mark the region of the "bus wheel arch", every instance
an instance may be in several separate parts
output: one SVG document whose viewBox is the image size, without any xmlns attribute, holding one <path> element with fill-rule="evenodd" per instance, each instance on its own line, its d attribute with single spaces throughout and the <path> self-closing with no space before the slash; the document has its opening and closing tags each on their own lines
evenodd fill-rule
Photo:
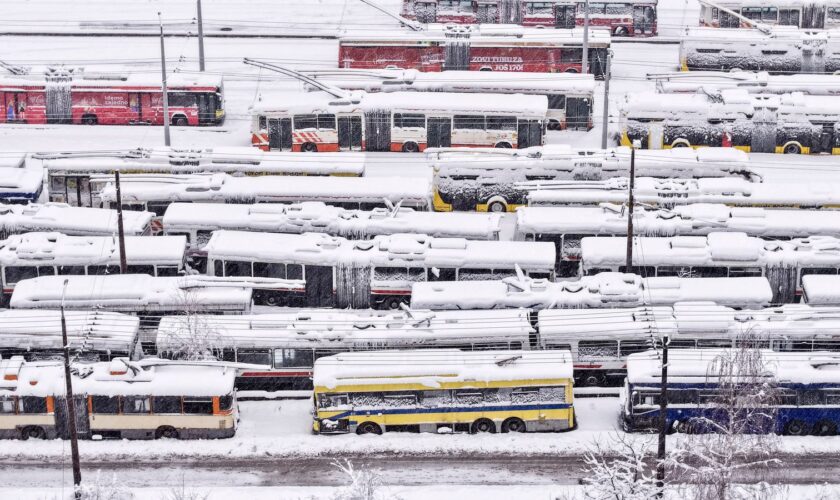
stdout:
<svg viewBox="0 0 840 500">
<path fill-rule="evenodd" d="M 508 211 L 508 204 L 506 200 L 501 196 L 492 196 L 487 202 L 487 211 L 495 213 L 503 213 Z"/>
<path fill-rule="evenodd" d="M 98 119 L 97 115 L 93 114 L 84 114 L 81 118 L 81 123 L 85 125 L 94 125 L 98 124 Z"/>
<path fill-rule="evenodd" d="M 401 152 L 410 153 L 416 153 L 420 151 L 420 148 L 417 142 L 409 141 L 405 143 L 404 143 L 401 149 L 403 151 Z"/>
<path fill-rule="evenodd" d="M 692 147 L 690 143 L 687 139 L 681 138 L 673 141 L 671 145 L 672 149 L 673 148 Z"/>
<path fill-rule="evenodd" d="M 480 68 L 479 71 L 492 71 L 493 69 L 491 67 L 487 66 L 484 66 Z"/>
<path fill-rule="evenodd" d="M 387 310 L 396 310 L 400 309 L 400 305 L 404 302 L 398 297 L 393 296 L 383 299 L 380 305 L 380 309 Z"/>
<path fill-rule="evenodd" d="M 317 152 L 318 150 L 317 145 L 314 143 L 310 142 L 306 142 L 301 145 L 301 151 L 304 152 Z"/>
<path fill-rule="evenodd" d="M 790 141 L 784 145 L 782 149 L 784 154 L 802 154 L 802 146 L 799 142 L 795 141 Z"/>
<path fill-rule="evenodd" d="M 471 434 L 488 433 L 496 433 L 496 427 L 495 423 L 491 420 L 487 418 L 481 418 L 472 423 L 470 430 Z"/>
<path fill-rule="evenodd" d="M 563 130 L 562 125 L 560 121 L 555 119 L 549 119 L 547 125 L 547 129 L 550 130 Z"/>
<path fill-rule="evenodd" d="M 527 428 L 525 422 L 521 419 L 517 417 L 512 417 L 507 419 L 502 423 L 501 430 L 502 433 L 506 433 L 513 432 L 513 433 L 526 432 Z"/>
<path fill-rule="evenodd" d="M 182 114 L 177 114 L 172 116 L 171 121 L 171 125 L 176 126 L 185 126 L 190 125 L 186 116 Z"/>
<path fill-rule="evenodd" d="M 581 385 L 587 387 L 598 386 L 602 386 L 606 384 L 606 375 L 602 373 L 595 371 L 589 371 L 581 376 Z"/>
<path fill-rule="evenodd" d="M 575 68 L 568 68 L 563 72 L 568 73 L 579 73 L 579 70 Z"/>
<path fill-rule="evenodd" d="M 21 429 L 21 433 L 20 436 L 21 440 L 36 439 L 46 439 L 46 432 L 42 427 L 38 426 L 27 426 Z"/>
<path fill-rule="evenodd" d="M 495 144 L 493 148 L 502 149 L 512 149 L 512 144 L 506 141 L 502 141 L 500 142 Z"/>
<path fill-rule="evenodd" d="M 155 439 L 160 439 L 164 438 L 171 439 L 178 439 L 179 437 L 178 431 L 174 428 L 170 426 L 161 426 L 156 429 L 155 434 Z"/>
<path fill-rule="evenodd" d="M 814 426 L 813 433 L 817 436 L 833 436 L 837 434 L 837 425 L 833 421 L 829 420 L 819 420 Z"/>
<path fill-rule="evenodd" d="M 619 26 L 615 28 L 614 33 L 615 36 L 628 36 L 629 32 L 629 30 L 624 26 Z"/>
<path fill-rule="evenodd" d="M 808 435 L 808 427 L 806 423 L 801 420 L 795 419 L 788 422 L 784 427 L 784 435 L 800 436 Z"/>
<path fill-rule="evenodd" d="M 286 306 L 285 301 L 281 294 L 277 293 L 270 293 L 266 295 L 265 300 L 266 305 L 271 306 Z"/>
<path fill-rule="evenodd" d="M 369 421 L 367 421 L 358 425 L 356 431 L 358 435 L 366 434 L 370 434 L 381 435 L 383 432 L 381 427 L 377 423 Z"/>
</svg>

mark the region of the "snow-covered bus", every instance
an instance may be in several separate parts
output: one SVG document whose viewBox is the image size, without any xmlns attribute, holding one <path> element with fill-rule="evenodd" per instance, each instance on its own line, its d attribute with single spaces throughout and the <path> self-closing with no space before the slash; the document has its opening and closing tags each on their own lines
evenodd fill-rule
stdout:
<svg viewBox="0 0 840 500">
<path fill-rule="evenodd" d="M 39 200 L 43 189 L 43 168 L 35 162 L 28 161 L 27 154 L 4 151 L 0 158 L 0 179 L 4 179 L 0 185 L 0 202 L 22 204 L 33 203 Z"/>
<path fill-rule="evenodd" d="M 318 233 L 289 234 L 219 230 L 214 232 L 204 250 L 207 256 L 207 274 L 220 277 L 251 277 L 272 279 L 278 281 L 278 289 L 255 292 L 255 301 L 278 305 L 396 309 L 410 300 L 412 283 L 422 281 L 458 281 L 496 279 L 515 274 L 518 269 L 532 277 L 554 278 L 554 247 L 551 243 L 498 241 L 473 241 L 460 238 L 435 238 L 420 234 L 400 234 L 377 236 L 370 240 L 350 240 Z"/>
<path fill-rule="evenodd" d="M 420 31 L 370 31 L 365 34 L 343 35 L 339 39 L 338 68 L 373 69 L 399 68 L 425 71 L 505 71 L 535 73 L 582 72 L 583 30 L 578 28 L 550 30 L 509 25 L 484 25 L 475 26 L 431 25 Z M 591 30 L 589 34 L 589 72 L 600 78 L 605 74 L 606 60 L 611 41 L 608 30 Z"/>
<path fill-rule="evenodd" d="M 731 147 L 750 152 L 796 154 L 823 153 L 840 155 L 840 96 L 806 95 L 798 92 L 778 95 L 752 94 L 742 89 L 725 89 L 715 93 L 681 94 L 636 94 L 625 103 L 621 110 L 621 128 L 620 143 L 628 147 L 637 139 L 645 149 L 709 146 Z"/>
<path fill-rule="evenodd" d="M 323 152 L 354 151 L 418 152 L 430 147 L 464 146 L 469 147 L 524 148 L 543 144 L 549 99 L 543 95 L 425 92 L 352 93 L 349 97 L 339 99 L 326 92 L 293 93 L 283 98 L 267 100 L 252 107 L 251 145 L 266 151 Z"/>
<path fill-rule="evenodd" d="M 474 93 L 519 94 L 543 95 L 548 98 L 547 125 L 549 129 L 590 130 L 593 126 L 593 116 L 595 81 L 594 76 L 568 73 L 555 73 L 536 75 L 529 73 L 512 72 L 450 71 L 443 73 L 396 69 L 370 70 L 339 69 L 307 72 L 319 81 L 345 90 L 362 90 L 368 92 L 392 92 L 396 91 Z"/>
<path fill-rule="evenodd" d="M 46 204 L 12 205 L 0 205 L 0 239 L 4 239 L 11 235 L 29 232 L 59 232 L 63 234 L 77 236 L 105 236 L 118 234 L 118 220 L 116 211 L 89 207 L 74 207 L 61 203 L 48 203 Z M 123 216 L 124 235 L 150 235 L 153 214 L 149 212 L 139 212 L 125 210 Z"/>
<path fill-rule="evenodd" d="M 699 203 L 724 204 L 735 207 L 814 208 L 840 208 L 840 184 L 827 181 L 814 182 L 752 183 L 742 179 L 723 178 L 719 179 L 659 179 L 647 177 L 640 177 L 635 180 L 634 196 L 636 203 L 657 207 L 666 208 Z M 614 178 L 604 181 L 557 181 L 550 183 L 535 181 L 520 184 L 526 191 L 529 206 L 597 206 L 603 203 L 621 204 L 627 203 L 629 182 L 628 178 Z"/>
<path fill-rule="evenodd" d="M 289 176 L 237 177 L 223 174 L 165 175 L 139 175 L 121 177 L 121 196 L 124 207 L 136 210 L 147 210 L 163 215 L 170 204 L 175 202 L 252 204 L 257 203 L 291 203 L 317 201 L 349 209 L 370 210 L 377 207 L 393 208 L 397 205 L 428 211 L 431 207 L 431 183 L 428 178 L 395 176 L 385 177 L 321 177 Z M 106 209 L 116 207 L 116 189 L 114 183 L 106 183 L 99 194 Z"/>
<path fill-rule="evenodd" d="M 0 270 L 3 288 L 2 303 L 7 304 L 17 282 L 41 276 L 72 275 L 93 275 L 120 274 L 120 250 L 116 236 L 69 236 L 58 233 L 34 232 L 11 236 L 0 242 Z M 184 270 L 186 247 L 186 239 L 181 236 L 125 236 L 125 249 L 128 272 L 134 274 L 147 274 L 157 276 L 176 276 Z"/>
<path fill-rule="evenodd" d="M 775 0 L 767 1 L 745 0 L 724 0 L 715 2 L 716 5 L 740 15 L 756 23 L 772 26 L 792 26 L 800 28 L 817 29 L 828 29 L 840 27 L 840 2 L 836 0 Z M 753 26 L 728 12 L 712 5 L 700 2 L 700 26 L 720 28 L 754 28 Z"/>
<path fill-rule="evenodd" d="M 633 240 L 633 271 L 626 270 L 626 238 L 586 237 L 581 240 L 581 274 L 588 275 L 609 271 L 636 272 L 645 277 L 662 276 L 707 277 L 732 277 L 765 276 L 770 282 L 773 292 L 773 304 L 797 302 L 802 292 L 802 277 L 811 274 L 837 274 L 840 267 L 840 239 L 829 236 L 813 236 L 806 238 L 795 238 L 788 241 L 765 240 L 738 232 L 713 232 L 705 236 L 637 237 Z"/>
<path fill-rule="evenodd" d="M 126 358 L 116 358 L 108 362 L 90 363 L 74 363 L 71 368 L 77 436 L 83 439 L 101 438 L 134 439 L 187 439 L 232 437 L 236 431 L 238 416 L 234 387 L 235 369 L 218 363 L 176 362 L 161 360 L 130 361 Z M 70 438 L 63 366 L 59 363 L 29 363 L 18 357 L 0 360 L 0 437 L 15 439 L 41 439 Z"/>
<path fill-rule="evenodd" d="M 726 361 L 735 359 L 740 355 L 737 351 L 721 349 L 673 350 L 669 355 L 669 370 L 667 384 L 668 405 L 665 414 L 666 430 L 693 434 L 719 432 L 726 420 L 736 411 L 743 420 L 741 424 L 730 428 L 749 433 L 770 433 L 799 436 L 835 436 L 840 425 L 840 403 L 836 397 L 840 384 L 840 354 L 833 352 L 791 353 L 762 350 L 756 352 L 756 371 L 743 367 L 721 368 Z M 624 429 L 631 432 L 651 432 L 659 428 L 661 381 L 661 360 L 658 352 L 635 353 L 627 358 L 627 381 L 621 393 L 621 422 Z M 754 394 L 757 383 L 772 388 L 765 397 L 743 398 L 734 406 L 721 408 L 721 402 L 732 401 L 732 394 L 746 393 Z"/>
<path fill-rule="evenodd" d="M 749 30 L 738 30 L 707 28 L 689 28 L 681 38 L 680 47 L 680 66 L 683 71 L 710 70 L 720 71 L 739 70 L 766 71 L 773 73 L 791 74 L 796 73 L 831 73 L 840 70 L 840 30 L 823 31 L 801 30 L 794 28 L 777 26 L 768 34 L 755 29 Z"/>
<path fill-rule="evenodd" d="M 157 352 L 162 356 L 178 358 L 183 352 L 185 341 L 184 331 L 197 324 L 210 333 L 208 347 L 219 360 L 265 366 L 265 369 L 250 368 L 239 370 L 235 386 L 241 390 L 263 390 L 312 389 L 312 365 L 317 358 L 344 352 L 383 349 L 454 348 L 467 350 L 510 349 L 529 349 L 534 328 L 526 311 L 450 311 L 446 312 L 404 311 L 382 312 L 320 309 L 307 309 L 281 313 L 235 316 L 196 315 L 192 317 L 169 316 L 162 319 L 156 337 Z"/>
<path fill-rule="evenodd" d="M 513 211 L 524 204 L 532 182 L 543 186 L 570 180 L 599 180 L 628 175 L 630 166 L 630 149 L 622 147 L 605 150 L 572 148 L 566 145 L 551 145 L 520 151 L 438 149 L 427 152 L 427 160 L 434 170 L 434 207 L 436 211 L 481 211 L 498 212 Z M 636 153 L 635 172 L 637 176 L 675 177 L 742 177 L 753 181 L 761 178 L 751 170 L 748 154 L 728 148 L 707 148 L 702 150 L 664 151 L 640 151 Z"/>
<path fill-rule="evenodd" d="M 364 172 L 365 163 L 363 153 L 337 155 L 331 154 L 314 157 L 300 153 L 265 152 L 249 147 L 215 147 L 210 149 L 140 148 L 134 150 L 112 151 L 37 153 L 32 158 L 40 160 L 47 172 L 50 200 L 78 206 L 99 207 L 101 202 L 98 191 L 103 183 L 113 181 L 115 172 L 125 174 L 174 174 L 221 173 L 240 176 L 278 176 L 282 175 L 325 176 L 361 176 Z M 151 206 L 153 212 L 162 215 L 160 207 Z"/>
<path fill-rule="evenodd" d="M 732 207 L 722 204 L 692 204 L 677 206 L 671 209 L 656 209 L 636 208 L 633 219 L 634 236 L 703 236 L 715 232 L 742 232 L 748 235 L 777 240 L 807 237 L 813 235 L 826 235 L 840 238 L 840 212 L 823 210 L 785 209 L 771 209 L 747 207 Z M 558 258 L 557 269 L 558 276 L 577 276 L 577 263 L 581 254 L 581 241 L 584 237 L 607 236 L 626 238 L 627 230 L 627 210 L 623 206 L 605 203 L 597 207 L 522 207 L 517 210 L 516 239 L 528 241 L 549 241 L 555 244 Z"/>
<path fill-rule="evenodd" d="M 322 434 L 344 433 L 381 434 L 386 431 L 495 433 L 522 432 L 552 432 L 572 430 L 577 426 L 574 413 L 571 357 L 564 351 L 528 352 L 517 351 L 467 352 L 452 350 L 407 350 L 364 353 L 344 353 L 319 359 L 315 363 L 313 378 L 314 390 L 313 431 Z"/>
<path fill-rule="evenodd" d="M 693 71 L 691 72 L 681 72 L 649 74 L 648 79 L 656 82 L 656 90 L 661 93 L 694 93 L 703 92 L 715 94 L 724 89 L 742 89 L 754 94 L 784 94 L 798 92 L 808 95 L 840 95 L 840 75 L 836 74 L 815 75 L 811 74 L 771 74 L 764 71 Z"/>
<path fill-rule="evenodd" d="M 832 274 L 827 274 L 823 275 L 817 274 L 802 276 L 802 302 L 814 305 L 821 305 L 840 306 L 840 276 Z"/>
</svg>

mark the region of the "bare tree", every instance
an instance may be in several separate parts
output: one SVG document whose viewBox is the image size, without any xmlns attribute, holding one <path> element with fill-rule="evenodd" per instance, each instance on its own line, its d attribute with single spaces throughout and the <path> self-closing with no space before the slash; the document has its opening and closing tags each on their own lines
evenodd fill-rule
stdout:
<svg viewBox="0 0 840 500">
<path fill-rule="evenodd" d="M 333 500 L 399 500 L 399 498 L 382 491 L 382 481 L 379 475 L 369 470 L 363 468 L 359 469 L 355 468 L 349 460 L 336 461 L 332 464 L 349 478 L 350 484 L 340 489 L 332 499 Z"/>
<path fill-rule="evenodd" d="M 190 289 L 182 289 L 179 293 L 178 301 L 181 314 L 173 319 L 173 330 L 168 332 L 168 336 L 164 343 L 165 353 L 173 358 L 193 361 L 202 360 L 212 360 L 220 358 L 223 344 L 221 334 L 206 319 L 202 313 L 203 309 Z"/>
<path fill-rule="evenodd" d="M 616 431 L 611 433 L 607 445 L 597 441 L 584 456 L 586 477 L 582 480 L 585 486 L 583 497 L 592 500 L 647 500 L 653 498 L 658 491 L 655 475 L 651 469 L 650 464 L 655 458 L 653 443 L 655 438 L 648 436 L 633 436 L 623 432 Z"/>
<path fill-rule="evenodd" d="M 134 494 L 119 483 L 115 474 L 111 476 L 110 480 L 103 478 L 100 470 L 98 470 L 92 481 L 85 481 L 78 487 L 79 497 L 83 500 L 133 500 Z M 74 498 L 75 494 L 70 497 Z"/>
</svg>

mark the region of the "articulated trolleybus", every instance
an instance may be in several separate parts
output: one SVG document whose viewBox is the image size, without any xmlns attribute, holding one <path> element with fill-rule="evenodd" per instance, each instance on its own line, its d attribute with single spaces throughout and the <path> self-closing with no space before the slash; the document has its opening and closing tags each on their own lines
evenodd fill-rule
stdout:
<svg viewBox="0 0 840 500">
<path fill-rule="evenodd" d="M 364 151 L 420 152 L 429 147 L 465 146 L 472 147 L 522 148 L 542 145 L 548 106 L 547 97 L 540 95 L 503 94 L 478 94 L 431 92 L 359 93 L 340 99 L 323 92 L 296 94 L 281 104 L 269 102 L 253 107 L 252 145 L 266 151 L 272 150 L 313 152 Z"/>
<path fill-rule="evenodd" d="M 752 24 L 748 23 L 727 11 L 728 10 L 749 20 L 764 25 L 792 26 L 802 28 L 830 29 L 840 27 L 840 3 L 836 0 L 819 0 L 815 1 L 799 0 L 774 0 L 768 1 L 746 0 L 723 0 L 715 3 L 726 10 L 704 3 L 700 1 L 700 26 L 720 28 L 753 28 Z"/>
<path fill-rule="evenodd" d="M 222 77 L 199 75 L 172 74 L 167 78 L 168 92 L 168 118 L 163 116 L 161 83 L 159 77 L 150 78 L 140 75 L 123 76 L 82 74 L 78 75 L 62 74 L 55 72 L 43 79 L 27 76 L 3 77 L 0 81 L 0 101 L 3 111 L 0 115 L 0 123 L 118 125 L 139 124 L 162 125 L 165 120 L 176 126 L 219 125 L 224 118 Z"/>
<path fill-rule="evenodd" d="M 527 352 L 523 351 L 493 351 L 415 350 L 362 353 L 344 353 L 316 360 L 314 371 L 314 431 L 323 434 L 336 433 L 381 434 L 386 431 L 491 433 L 569 431 L 576 427 L 573 403 L 572 361 L 568 351 Z"/>
</svg>

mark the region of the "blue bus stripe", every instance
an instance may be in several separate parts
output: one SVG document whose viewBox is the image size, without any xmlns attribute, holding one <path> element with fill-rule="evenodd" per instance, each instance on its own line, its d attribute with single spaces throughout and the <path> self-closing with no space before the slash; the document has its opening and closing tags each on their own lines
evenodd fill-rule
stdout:
<svg viewBox="0 0 840 500">
<path fill-rule="evenodd" d="M 560 404 L 532 405 L 516 405 L 485 407 L 457 407 L 423 408 L 387 409 L 365 410 L 350 410 L 327 418 L 331 420 L 346 418 L 352 416 L 368 416 L 391 415 L 414 414 L 447 413 L 457 413 L 468 412 L 472 413 L 481 412 L 512 411 L 547 410 L 567 409 L 572 408 L 571 404 L 564 403 Z"/>
</svg>

